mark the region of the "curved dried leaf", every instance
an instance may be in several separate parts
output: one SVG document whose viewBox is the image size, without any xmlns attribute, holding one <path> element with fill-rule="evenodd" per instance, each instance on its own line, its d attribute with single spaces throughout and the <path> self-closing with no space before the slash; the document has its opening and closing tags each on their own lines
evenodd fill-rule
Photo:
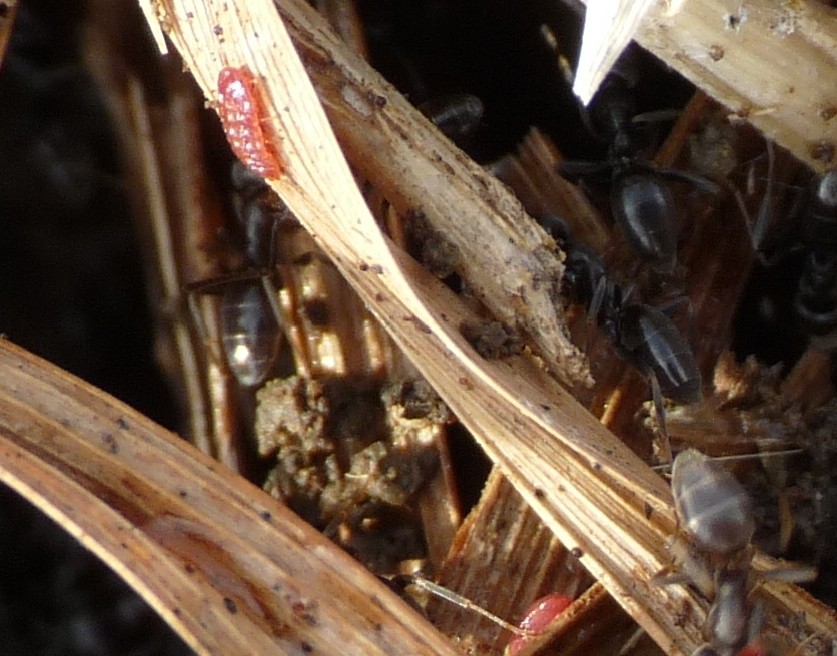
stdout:
<svg viewBox="0 0 837 656">
<path fill-rule="evenodd" d="M 102 392 L 2 340 L 0 344 L 0 480 L 14 488 L 60 524 L 136 589 L 197 653 L 231 655 L 333 653 L 337 644 L 345 654 L 454 653 L 441 635 L 356 562 L 272 498 L 172 434 Z"/>
</svg>

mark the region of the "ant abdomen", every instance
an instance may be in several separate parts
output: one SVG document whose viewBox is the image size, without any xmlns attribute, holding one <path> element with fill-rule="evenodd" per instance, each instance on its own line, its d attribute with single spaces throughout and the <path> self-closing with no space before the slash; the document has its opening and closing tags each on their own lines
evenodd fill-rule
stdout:
<svg viewBox="0 0 837 656">
<path fill-rule="evenodd" d="M 482 121 L 485 109 L 481 100 L 474 95 L 463 93 L 456 93 L 424 101 L 418 109 L 438 127 L 440 131 L 454 141 L 470 136 L 478 129 Z"/>
<path fill-rule="evenodd" d="M 675 460 L 672 471 L 672 488 L 676 511 L 683 528 L 702 550 L 721 556 L 727 556 L 743 549 L 749 544 L 755 529 L 750 497 L 735 477 L 716 462 L 693 448 L 679 454 Z"/>
<path fill-rule="evenodd" d="M 229 368 L 240 384 L 245 387 L 253 387 L 263 382 L 271 371 L 278 354 L 283 335 L 264 288 L 260 282 L 256 280 L 230 283 L 223 290 L 219 314 L 222 346 Z"/>
<path fill-rule="evenodd" d="M 620 337 L 616 344 L 623 357 L 645 375 L 654 374 L 664 396 L 678 403 L 687 404 L 699 401 L 702 395 L 702 379 L 694 354 L 669 318 L 660 310 L 644 304 L 632 304 L 623 307 L 619 321 Z"/>
<path fill-rule="evenodd" d="M 637 254 L 655 270 L 661 273 L 671 273 L 675 267 L 679 222 L 672 193 L 666 181 L 659 175 L 649 171 L 616 177 L 611 191 L 614 219 Z"/>
</svg>

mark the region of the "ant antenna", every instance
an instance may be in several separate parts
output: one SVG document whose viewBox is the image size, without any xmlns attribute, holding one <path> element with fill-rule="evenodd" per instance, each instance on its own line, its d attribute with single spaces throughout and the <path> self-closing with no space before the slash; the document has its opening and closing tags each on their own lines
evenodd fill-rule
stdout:
<svg viewBox="0 0 837 656">
<path fill-rule="evenodd" d="M 649 375 L 656 418 L 660 431 L 660 458 L 669 465 L 673 463 L 673 455 L 669 435 L 668 435 L 663 398 L 659 382 L 656 375 L 652 370 Z"/>
<path fill-rule="evenodd" d="M 741 461 L 759 458 L 777 456 L 785 457 L 802 454 L 806 451 L 800 448 L 787 449 L 757 453 L 740 454 L 720 456 L 709 456 L 711 460 L 718 461 Z M 658 465 L 652 465 L 650 468 L 655 471 L 666 471 L 670 469 L 672 463 L 663 463 Z"/>
<path fill-rule="evenodd" d="M 522 629 L 502 619 L 463 596 L 418 574 L 398 576 L 411 584 L 460 607 L 477 613 L 516 635 L 528 638 L 533 638 L 539 634 L 536 632 Z"/>
<path fill-rule="evenodd" d="M 774 456 L 787 456 L 796 455 L 804 453 L 804 449 L 799 448 L 789 449 L 748 454 L 743 454 L 720 456 L 712 457 L 713 460 L 720 461 L 735 461 Z"/>
</svg>

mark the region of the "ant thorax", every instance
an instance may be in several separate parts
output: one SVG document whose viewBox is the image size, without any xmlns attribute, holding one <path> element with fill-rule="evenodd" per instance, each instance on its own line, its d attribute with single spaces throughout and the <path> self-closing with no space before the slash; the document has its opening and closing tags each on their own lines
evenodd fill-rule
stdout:
<svg viewBox="0 0 837 656">
<path fill-rule="evenodd" d="M 716 573 L 716 596 L 707 616 L 704 632 L 719 654 L 736 653 L 746 642 L 751 633 L 757 634 L 760 628 L 760 613 L 753 613 L 748 599 L 750 587 L 749 573 L 747 569 L 729 570 L 724 569 Z"/>
<path fill-rule="evenodd" d="M 706 598 L 711 600 L 717 596 L 719 584 L 718 579 L 720 572 L 736 572 L 748 570 L 753 554 L 752 548 L 749 544 L 737 552 L 723 555 L 701 547 L 686 530 L 681 527 L 668 546 L 673 562 L 669 573 L 665 573 L 661 578 L 665 583 L 689 583 Z"/>
</svg>

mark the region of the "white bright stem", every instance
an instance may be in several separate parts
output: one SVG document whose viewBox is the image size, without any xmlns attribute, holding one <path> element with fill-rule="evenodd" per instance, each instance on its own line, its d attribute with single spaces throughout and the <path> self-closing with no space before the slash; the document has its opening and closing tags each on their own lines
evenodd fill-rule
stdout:
<svg viewBox="0 0 837 656">
<path fill-rule="evenodd" d="M 587 0 L 587 8 L 580 55 L 573 90 L 585 106 L 589 103 L 607 73 L 636 33 L 650 9 L 657 4 L 658 0 Z M 676 0 L 668 5 L 670 10 L 680 6 L 683 0 Z"/>
</svg>

